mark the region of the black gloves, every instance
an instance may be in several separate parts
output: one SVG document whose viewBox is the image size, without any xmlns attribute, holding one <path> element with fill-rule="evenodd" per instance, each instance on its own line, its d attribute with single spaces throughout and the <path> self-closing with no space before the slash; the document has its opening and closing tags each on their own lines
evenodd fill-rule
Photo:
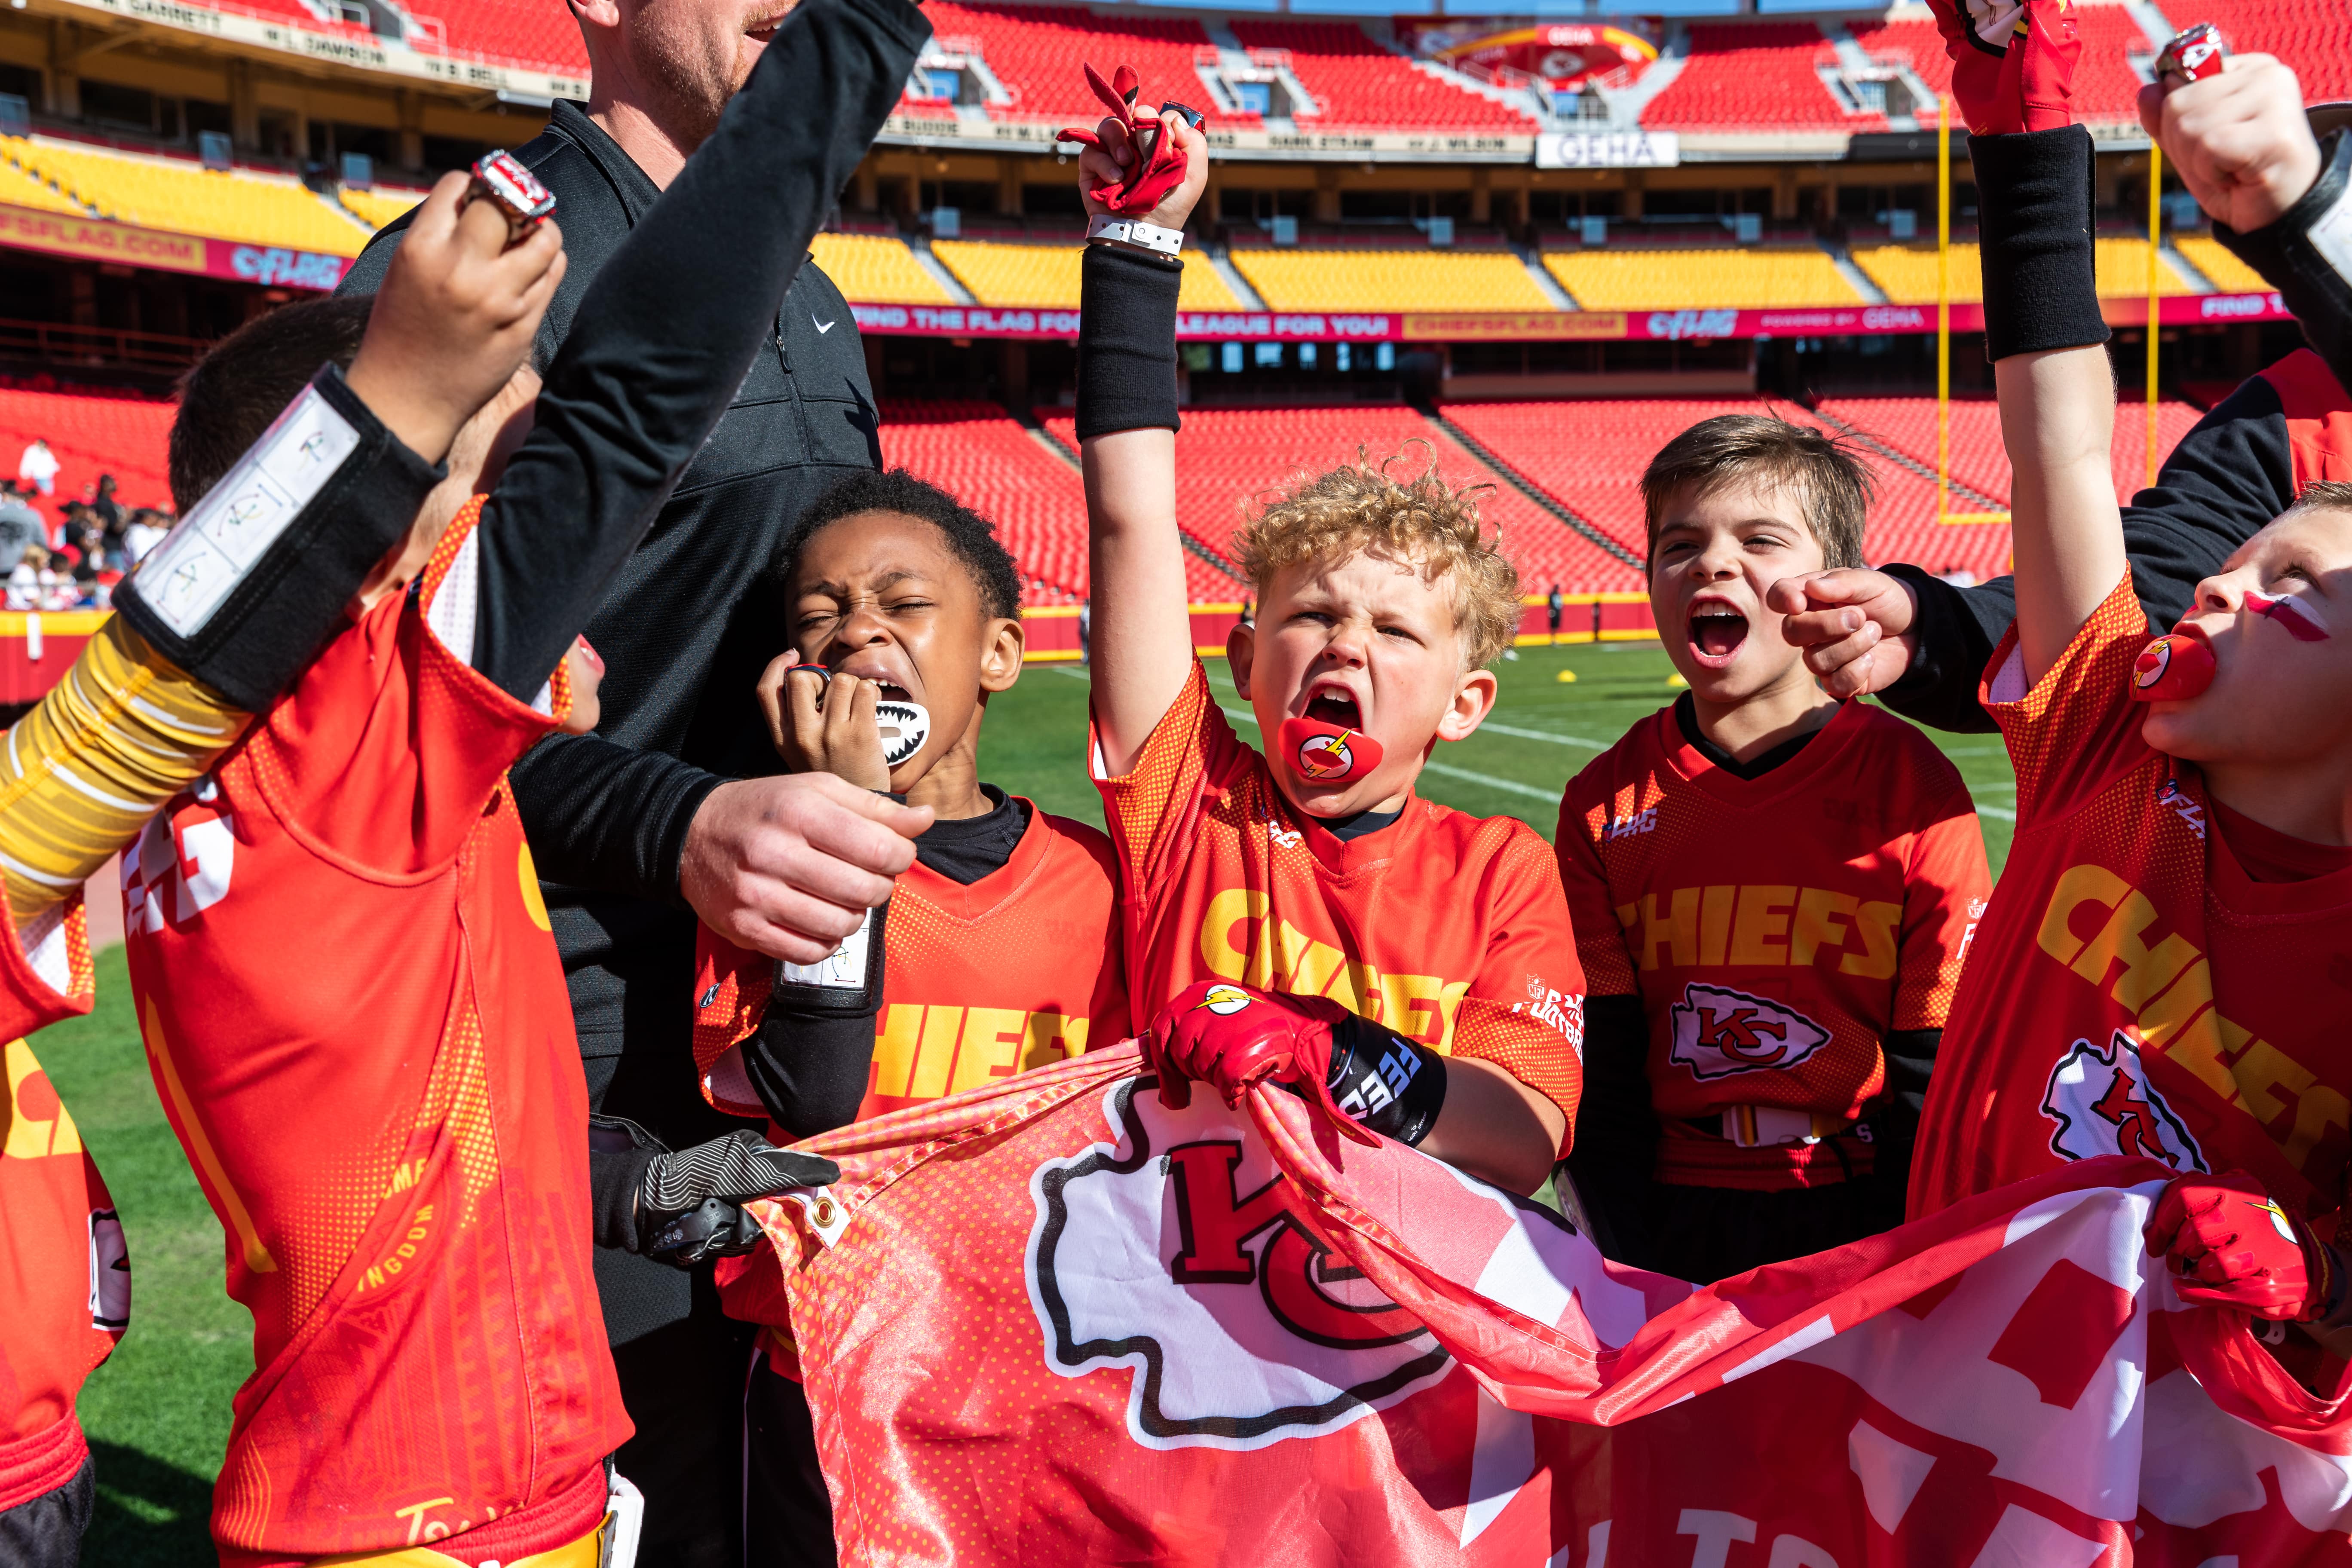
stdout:
<svg viewBox="0 0 2352 1568">
<path fill-rule="evenodd" d="M 680 1152 L 671 1152 L 643 1129 L 621 1118 L 591 1116 L 591 1172 L 597 1245 L 622 1249 L 687 1269 L 715 1257 L 741 1255 L 755 1247 L 762 1233 L 740 1205 L 744 1201 L 775 1194 L 790 1188 L 827 1185 L 839 1178 L 839 1168 L 829 1159 L 777 1149 L 748 1128 Z"/>
</svg>

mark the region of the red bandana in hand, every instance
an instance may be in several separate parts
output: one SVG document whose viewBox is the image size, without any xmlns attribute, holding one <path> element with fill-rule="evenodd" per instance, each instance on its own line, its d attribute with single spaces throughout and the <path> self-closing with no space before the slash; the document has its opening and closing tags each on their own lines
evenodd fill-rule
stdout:
<svg viewBox="0 0 2352 1568">
<path fill-rule="evenodd" d="M 1969 132 L 1979 134 L 2006 134 L 2059 129 L 2071 123 L 2072 80 L 2082 47 L 2073 0 L 1929 0 L 1955 67 L 1952 90 Z"/>
<path fill-rule="evenodd" d="M 1119 66 L 1108 85 L 1090 64 L 1083 67 L 1090 87 L 1127 129 L 1129 149 L 1135 158 L 1122 180 L 1097 186 L 1088 194 L 1120 216 L 1145 216 L 1185 180 L 1188 159 L 1181 143 L 1165 134 L 1165 126 L 1155 113 L 1136 111 L 1140 79 L 1131 67 Z M 1056 133 L 1061 142 L 1103 146 L 1095 132 L 1066 128 Z"/>
<path fill-rule="evenodd" d="M 2176 1290 L 2182 1299 L 2231 1308 L 2265 1319 L 2308 1321 L 2326 1315 L 2334 1303 L 2333 1265 L 2327 1251 L 2303 1219 L 2285 1212 L 2252 1176 L 2236 1172 L 2222 1176 L 2186 1175 L 2167 1185 L 2146 1229 L 2150 1253 L 2164 1255 L 2172 1268 Z"/>
</svg>

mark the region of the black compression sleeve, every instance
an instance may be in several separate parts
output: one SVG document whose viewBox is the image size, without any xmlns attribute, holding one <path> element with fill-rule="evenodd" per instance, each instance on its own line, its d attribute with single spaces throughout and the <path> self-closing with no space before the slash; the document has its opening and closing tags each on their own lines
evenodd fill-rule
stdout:
<svg viewBox="0 0 2352 1568">
<path fill-rule="evenodd" d="M 535 427 L 498 486 L 481 528 L 480 605 L 472 663 L 502 689 L 524 700 L 533 699 L 740 387 L 824 216 L 889 113 L 930 30 L 921 12 L 905 0 L 804 0 L 783 23 L 718 126 L 590 285 L 538 404 Z"/>
<path fill-rule="evenodd" d="M 345 608 L 370 572 L 408 534 L 427 495 L 445 475 L 441 465 L 426 463 L 381 424 L 333 365 L 327 365 L 271 427 L 114 593 L 113 607 L 163 657 L 248 711 L 261 711 L 297 680 L 346 621 Z M 340 449 L 345 454 L 329 468 L 319 457 Z"/>
<path fill-rule="evenodd" d="M 2052 131 L 1970 137 L 1969 150 L 1979 194 L 1981 264 L 1988 358 L 1996 362 L 2017 354 L 2103 343 L 2109 336 L 2096 297 L 2091 224 L 2095 193 L 2093 143 L 2086 129 L 2070 126 Z"/>
<path fill-rule="evenodd" d="M 1444 1058 L 1370 1020 L 1352 1016 L 1336 1027 L 1326 1085 L 1339 1110 L 1370 1131 L 1416 1147 L 1433 1129 L 1444 1105 L 1447 1082 Z"/>
<path fill-rule="evenodd" d="M 2123 514 L 2126 542 L 2137 594 L 2154 626 L 2169 626 L 2189 608 L 2198 582 L 2216 572 L 2234 550 L 2291 503 L 2294 493 L 2293 458 L 2285 418 L 2274 388 L 2260 376 L 2249 379 L 2192 428 L 2165 461 L 2155 488 L 2141 490 Z M 2013 584 L 2006 576 L 1968 590 L 1941 583 L 1913 565 L 1885 568 L 1912 586 L 1918 600 L 1914 656 L 1905 676 L 1882 695 L 1888 706 L 1917 722 L 1948 731 L 1987 732 L 1995 728 L 1976 700 L 1979 678 L 2014 615 Z"/>
<path fill-rule="evenodd" d="M 797 1141 L 854 1122 L 870 1082 L 877 1016 L 884 1003 L 887 904 L 870 911 L 866 931 L 865 984 L 861 987 L 785 984 L 783 971 L 759 1029 L 740 1047 L 747 1075 L 771 1116 Z"/>
<path fill-rule="evenodd" d="M 546 737 L 515 763 L 509 773 L 541 875 L 550 881 L 686 908 L 679 886 L 679 868 L 688 831 L 702 802 L 726 779 L 663 752 L 621 745 L 596 734 L 556 734 Z"/>
<path fill-rule="evenodd" d="M 593 1239 L 597 1247 L 636 1252 L 640 1243 L 635 1203 L 646 1169 L 667 1150 L 659 1142 L 635 1123 L 618 1117 L 591 1116 L 589 1128 L 590 1170 Z"/>
<path fill-rule="evenodd" d="M 1659 1133 L 1647 1076 L 1648 1026 L 1640 998 L 1634 994 L 1588 995 L 1585 1000 L 1582 1084 L 1573 1142 L 1567 1163 L 1579 1194 L 1606 1231 L 1612 1257 L 1622 1258 L 1644 1235 L 1647 1194 L 1652 1184 Z"/>
<path fill-rule="evenodd" d="M 1083 259 L 1076 426 L 1080 439 L 1139 428 L 1181 428 L 1177 409 L 1175 320 L 1181 277 L 1181 263 L 1103 244 L 1088 245 Z"/>
<path fill-rule="evenodd" d="M 2321 173 L 2312 187 L 2287 213 L 2265 227 L 2242 235 L 2218 221 L 2213 225 L 2214 237 L 2276 288 L 2310 342 L 2343 384 L 2352 387 L 2352 131 L 2338 129 L 2321 146 Z"/>
</svg>

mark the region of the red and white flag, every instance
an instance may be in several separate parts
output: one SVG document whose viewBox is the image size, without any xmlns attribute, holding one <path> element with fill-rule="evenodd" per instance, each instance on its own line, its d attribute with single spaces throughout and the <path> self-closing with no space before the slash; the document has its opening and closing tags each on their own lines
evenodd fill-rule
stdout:
<svg viewBox="0 0 2352 1568">
<path fill-rule="evenodd" d="M 1519 1568 L 1845 1568 L 1899 1563 L 1977 1568 L 2228 1568 L 2352 1562 L 2352 1419 L 2296 1386 L 2235 1315 L 2181 1303 L 2139 1234 L 2168 1171 L 2150 1161 L 2089 1160 L 1862 1243 L 1701 1288 L 1613 1265 L 1559 1217 L 1400 1145 L 1343 1142 L 1300 1099 L 1261 1086 L 1236 1112 L 1198 1089 L 1184 1111 L 1163 1108 L 1129 1046 L 816 1140 L 845 1169 L 838 1187 L 782 1200 L 767 1215 L 772 1247 L 732 1267 L 729 1309 L 790 1334 L 808 1388 L 844 1563 L 1510 1564 Z"/>
</svg>

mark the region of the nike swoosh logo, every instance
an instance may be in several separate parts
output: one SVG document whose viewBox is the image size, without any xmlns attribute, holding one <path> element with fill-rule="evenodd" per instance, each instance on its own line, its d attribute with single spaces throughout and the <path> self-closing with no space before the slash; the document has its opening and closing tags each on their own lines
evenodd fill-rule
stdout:
<svg viewBox="0 0 2352 1568">
<path fill-rule="evenodd" d="M 813 315 L 812 321 L 821 335 L 830 331 L 838 322 L 818 322 Z"/>
</svg>

